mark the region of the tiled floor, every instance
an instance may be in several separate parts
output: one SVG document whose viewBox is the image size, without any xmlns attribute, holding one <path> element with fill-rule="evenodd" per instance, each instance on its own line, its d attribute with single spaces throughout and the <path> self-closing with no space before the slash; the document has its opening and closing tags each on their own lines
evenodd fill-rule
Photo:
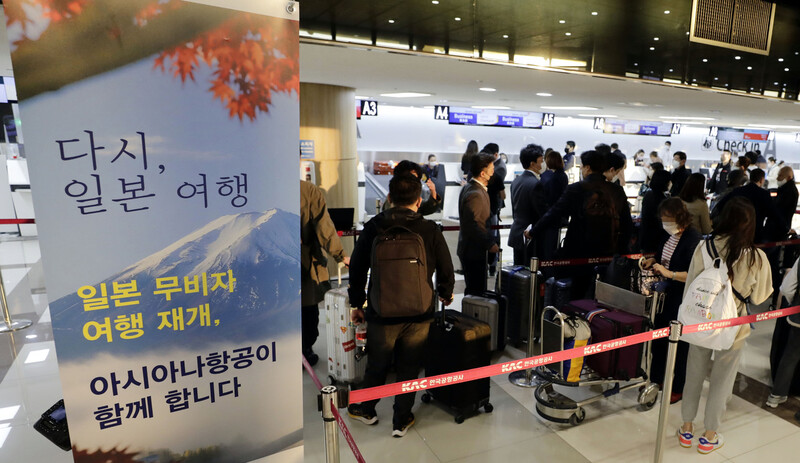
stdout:
<svg viewBox="0 0 800 463">
<path fill-rule="evenodd" d="M 452 462 L 469 463 L 515 461 L 552 462 L 653 462 L 659 408 L 641 412 L 636 403 L 636 391 L 628 391 L 586 407 L 587 421 L 576 427 L 548 422 L 536 414 L 533 390 L 512 385 L 505 376 L 492 377 L 491 400 L 495 410 L 490 414 L 482 413 L 457 426 L 449 414 L 436 405 L 416 402 L 417 423 L 402 440 L 391 437 L 391 400 L 383 400 L 378 404 L 379 424 L 371 427 L 345 418 L 367 462 Z M 33 430 L 32 425 L 43 411 L 60 398 L 61 389 L 45 296 L 37 241 L 0 238 L 0 265 L 14 318 L 26 317 L 36 321 L 32 328 L 12 334 L 0 334 L 0 462 L 49 463 L 72 462 L 71 454 L 58 449 Z M 780 416 L 763 407 L 769 379 L 768 352 L 773 322 L 763 322 L 749 340 L 740 370 L 742 374 L 721 429 L 726 438 L 725 447 L 707 457 L 678 446 L 673 435 L 681 420 L 679 403 L 670 407 L 664 462 L 736 462 L 793 461 L 800 452 L 800 426 L 791 415 L 800 402 L 792 399 Z M 308 374 L 303 374 L 305 462 L 324 462 L 322 421 L 316 407 L 316 389 Z M 508 347 L 496 360 L 524 357 L 523 351 Z M 355 461 L 342 438 L 341 453 L 343 463 Z M 45 352 L 44 361 L 25 363 L 32 351 Z M 322 329 L 316 350 L 324 350 L 326 330 Z M 324 362 L 314 368 L 320 378 L 326 378 Z M 573 397 L 598 392 L 570 390 Z M 459 307 L 460 293 L 454 306 Z"/>
</svg>

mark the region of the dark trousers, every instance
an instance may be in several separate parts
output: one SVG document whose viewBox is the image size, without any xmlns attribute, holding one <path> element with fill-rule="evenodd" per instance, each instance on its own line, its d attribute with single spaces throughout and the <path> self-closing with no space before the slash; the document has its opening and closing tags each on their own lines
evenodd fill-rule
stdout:
<svg viewBox="0 0 800 463">
<path fill-rule="evenodd" d="M 319 318 L 319 308 L 317 304 L 313 305 L 307 306 L 302 306 L 301 318 L 302 328 L 302 345 L 303 351 L 310 350 L 313 346 L 317 339 L 319 334 L 318 330 Z"/>
<path fill-rule="evenodd" d="M 487 269 L 488 265 L 486 259 L 482 258 L 473 260 L 459 257 L 464 275 L 465 285 L 464 295 L 481 295 L 486 291 L 487 275 Z"/>
<path fill-rule="evenodd" d="M 669 342 L 667 338 L 663 338 L 652 341 L 651 382 L 659 384 L 663 384 Z M 672 389 L 671 393 L 682 393 L 686 377 L 686 368 L 689 349 L 689 344 L 683 341 L 679 341 L 675 363 Z"/>
<path fill-rule="evenodd" d="M 789 395 L 791 384 L 794 377 L 797 366 L 800 361 L 800 328 L 790 326 L 787 342 L 778 366 L 772 391 L 772 395 L 785 396 Z"/>
<path fill-rule="evenodd" d="M 397 382 L 416 379 L 421 368 L 430 326 L 430 322 L 389 325 L 382 325 L 375 323 L 370 323 L 367 330 L 367 364 L 364 381 L 357 388 L 368 388 L 382 385 L 386 383 L 387 375 L 394 357 Z M 405 424 L 410 416 L 416 393 L 412 392 L 395 396 L 393 424 Z M 373 411 L 378 400 L 363 402 L 367 408 Z"/>
</svg>

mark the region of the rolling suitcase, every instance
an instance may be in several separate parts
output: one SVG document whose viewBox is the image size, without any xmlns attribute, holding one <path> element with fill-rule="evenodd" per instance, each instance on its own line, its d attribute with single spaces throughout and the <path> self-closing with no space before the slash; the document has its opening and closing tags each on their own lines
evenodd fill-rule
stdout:
<svg viewBox="0 0 800 463">
<path fill-rule="evenodd" d="M 555 277 L 551 277 L 545 282 L 544 301 L 544 307 L 552 306 L 560 310 L 570 301 L 571 288 L 572 284 L 572 280 L 568 278 L 564 279 L 556 279 Z"/>
<path fill-rule="evenodd" d="M 431 323 L 428 340 L 428 351 L 425 362 L 425 376 L 432 376 L 490 365 L 490 348 L 491 330 L 488 324 L 453 310 L 446 310 L 436 316 L 435 322 Z M 462 423 L 465 418 L 478 412 L 481 407 L 489 414 L 493 408 L 489 401 L 490 397 L 490 378 L 484 378 L 478 380 L 426 390 L 421 400 L 427 403 L 434 399 L 446 406 L 454 416 L 456 423 Z"/>
<path fill-rule="evenodd" d="M 647 327 L 646 317 L 604 307 L 593 300 L 579 300 L 570 302 L 563 307 L 562 312 L 583 317 L 589 321 L 592 335 L 591 343 L 602 342 L 643 332 Z M 643 344 L 636 345 L 597 354 L 586 357 L 586 365 L 603 378 L 612 378 L 624 381 L 639 377 L 644 373 L 641 367 L 643 351 Z"/>
<path fill-rule="evenodd" d="M 363 379 L 367 362 L 366 356 L 356 359 L 355 328 L 350 325 L 350 305 L 346 286 L 341 288 L 341 277 L 340 279 L 340 287 L 329 291 L 324 295 L 325 314 L 327 338 L 328 368 L 328 377 L 330 382 L 355 383 Z"/>
<path fill-rule="evenodd" d="M 494 351 L 504 349 L 506 342 L 506 321 L 507 311 L 509 306 L 507 297 L 499 290 L 500 287 L 502 271 L 498 275 L 494 291 L 487 290 L 480 296 L 468 295 L 463 298 L 462 303 L 462 313 L 487 323 L 491 329 L 491 333 L 490 350 Z M 502 262 L 502 253 L 498 253 L 498 261 Z"/>
<path fill-rule="evenodd" d="M 506 315 L 506 336 L 514 346 L 527 341 L 529 329 L 531 272 L 528 268 L 521 266 L 506 266 L 501 271 L 502 276 L 500 285 L 501 293 L 507 297 L 508 303 L 508 309 Z M 540 323 L 535 324 L 535 336 L 539 337 Z M 534 318 L 539 319 L 540 314 L 536 314 Z"/>
</svg>

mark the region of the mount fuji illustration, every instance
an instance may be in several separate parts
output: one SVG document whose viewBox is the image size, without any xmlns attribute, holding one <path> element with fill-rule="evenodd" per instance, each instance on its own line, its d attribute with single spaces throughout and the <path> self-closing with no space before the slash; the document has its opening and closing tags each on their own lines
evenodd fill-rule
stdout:
<svg viewBox="0 0 800 463">
<path fill-rule="evenodd" d="M 86 359 L 96 353 L 104 352 L 119 355 L 164 351 L 180 348 L 193 349 L 222 342 L 248 346 L 250 342 L 299 332 L 300 310 L 300 221 L 298 215 L 276 209 L 261 213 L 246 213 L 223 216 L 116 274 L 94 285 L 105 283 L 111 296 L 113 282 L 126 283 L 135 280 L 141 296 L 133 299 L 139 301 L 138 305 L 116 307 L 110 299 L 108 309 L 85 311 L 82 299 L 75 293 L 63 297 L 50 304 L 59 361 Z M 152 294 L 156 289 L 156 279 L 162 277 L 178 277 L 179 285 L 183 289 L 183 276 L 192 277 L 204 273 L 208 276 L 208 294 L 174 292 L 169 302 L 164 294 Z M 199 315 L 192 325 L 186 325 L 182 332 L 165 326 L 159 330 L 162 318 L 158 313 L 183 307 L 185 324 L 191 315 L 185 310 L 209 303 L 210 326 L 200 326 Z M 142 313 L 144 335 L 134 339 L 122 339 L 113 326 L 116 316 Z M 94 341 L 85 340 L 82 327 L 89 321 L 103 322 L 106 317 L 111 320 L 113 341 L 109 344 L 104 335 Z M 233 292 L 220 288 L 212 291 L 213 273 L 226 273 L 231 270 L 236 281 Z"/>
</svg>

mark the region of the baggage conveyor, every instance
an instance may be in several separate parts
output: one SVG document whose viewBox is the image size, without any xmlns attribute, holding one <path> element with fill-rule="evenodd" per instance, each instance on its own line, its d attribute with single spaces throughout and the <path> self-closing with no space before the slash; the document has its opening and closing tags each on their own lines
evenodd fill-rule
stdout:
<svg viewBox="0 0 800 463">
<path fill-rule="evenodd" d="M 584 365 L 578 381 L 567 381 L 563 375 L 563 362 L 537 368 L 536 373 L 544 382 L 538 385 L 535 390 L 536 408 L 539 415 L 550 421 L 576 426 L 586 418 L 585 406 L 631 389 L 639 388 L 637 402 L 642 410 L 649 410 L 655 405 L 658 399 L 659 386 L 649 381 L 652 356 L 651 340 L 643 344 L 638 377 L 625 379 L 601 377 Z M 662 293 L 655 292 L 648 297 L 598 281 L 596 281 L 596 298 L 600 306 L 623 311 L 645 317 L 649 322 L 649 327 L 653 326 L 655 315 L 661 311 L 664 297 Z M 571 316 L 556 308 L 548 305 L 543 311 L 541 317 L 541 330 L 542 354 L 564 351 L 566 320 Z M 553 387 L 561 385 L 560 389 L 598 386 L 609 387 L 600 394 L 576 401 Z"/>
</svg>

